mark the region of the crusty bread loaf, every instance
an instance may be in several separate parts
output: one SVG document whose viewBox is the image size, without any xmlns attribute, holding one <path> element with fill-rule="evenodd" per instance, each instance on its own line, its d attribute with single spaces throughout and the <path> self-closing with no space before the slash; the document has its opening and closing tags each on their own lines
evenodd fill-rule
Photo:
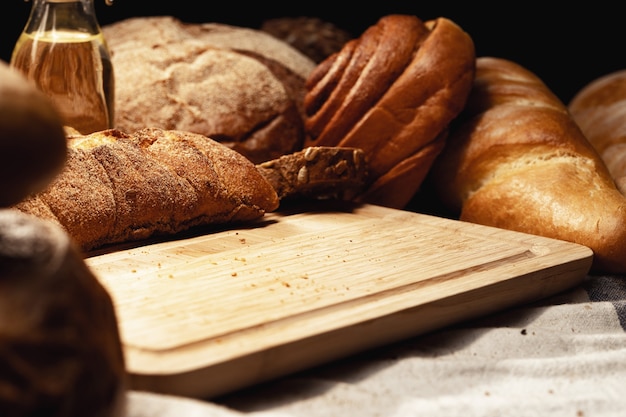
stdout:
<svg viewBox="0 0 626 417">
<path fill-rule="evenodd" d="M 53 224 L 10 209 L 0 209 L 0 415 L 5 416 L 123 417 L 128 383 L 123 352 L 113 302 L 108 293 L 84 263 L 82 256 L 61 228 Z"/>
<path fill-rule="evenodd" d="M 367 179 L 367 163 L 364 152 L 360 149 L 354 148 L 330 147 L 308 147 L 304 149 L 258 165 L 257 167 L 261 173 L 272 185 L 281 200 L 298 200 L 305 199 L 320 200 L 324 199 L 347 200 L 353 200 L 363 192 Z"/>
<path fill-rule="evenodd" d="M 195 24 L 185 23 L 168 16 L 129 18 L 102 27 L 112 56 L 116 80 L 116 114 L 115 127 L 122 131 L 131 132 L 146 127 L 155 127 L 167 130 L 179 130 L 202 134 L 220 142 L 258 163 L 301 149 L 303 145 L 304 134 L 302 105 L 305 79 L 315 66 L 313 61 L 295 48 L 263 31 L 214 23 Z"/>
<path fill-rule="evenodd" d="M 7 207 L 20 201 L 29 194 L 40 191 L 47 186 L 52 179 L 62 168 L 66 158 L 66 140 L 60 115 L 50 100 L 32 85 L 19 73 L 13 70 L 4 62 L 0 62 L 0 207 Z"/>
<path fill-rule="evenodd" d="M 594 80 L 585 86 L 573 97 L 568 106 L 570 113 L 590 142 L 596 149 L 606 164 L 622 194 L 626 195 L 626 70 L 619 70 L 605 75 Z"/>
<path fill-rule="evenodd" d="M 432 182 L 441 199 L 462 220 L 579 243 L 592 249 L 594 253 L 593 270 L 626 274 L 626 200 L 617 190 L 605 165 L 572 118 L 566 107 L 537 76 L 516 63 L 498 58 L 482 57 L 477 59 L 477 71 L 474 86 L 466 107 L 451 129 L 447 145 L 434 164 L 427 181 Z"/>
<path fill-rule="evenodd" d="M 472 38 L 453 22 L 445 18 L 423 22 L 413 15 L 389 15 L 383 17 L 359 37 L 346 43 L 342 49 L 318 65 L 307 80 L 305 102 L 307 136 L 304 146 L 330 146 L 353 147 L 363 149 L 368 159 L 370 175 L 368 189 L 361 197 L 361 201 L 399 208 L 403 208 L 419 188 L 435 157 L 443 149 L 446 128 L 462 109 L 469 94 L 474 76 L 475 52 Z"/>
<path fill-rule="evenodd" d="M 161 234 L 173 234 L 197 225 L 232 223 L 254 220 L 277 208 L 279 203 L 277 193 L 248 159 L 220 143 L 199 134 L 150 128 L 129 134 L 116 130 L 107 130 L 84 136 L 69 136 L 68 160 L 64 170 L 47 189 L 17 204 L 18 209 L 61 224 L 83 250 L 88 251 L 109 244 L 139 240 Z"/>
</svg>

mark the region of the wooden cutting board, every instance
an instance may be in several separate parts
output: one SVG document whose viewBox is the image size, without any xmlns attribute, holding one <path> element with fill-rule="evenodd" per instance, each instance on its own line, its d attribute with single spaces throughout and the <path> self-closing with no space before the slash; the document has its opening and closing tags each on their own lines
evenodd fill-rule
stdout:
<svg viewBox="0 0 626 417">
<path fill-rule="evenodd" d="M 271 213 L 249 227 L 220 230 L 206 230 L 134 248 L 121 249 L 88 257 L 86 261 L 111 294 L 116 307 L 132 388 L 206 399 L 375 347 L 545 297 L 579 284 L 590 268 L 593 252 L 582 245 L 373 205 L 327 205 L 314 210 Z"/>
</svg>

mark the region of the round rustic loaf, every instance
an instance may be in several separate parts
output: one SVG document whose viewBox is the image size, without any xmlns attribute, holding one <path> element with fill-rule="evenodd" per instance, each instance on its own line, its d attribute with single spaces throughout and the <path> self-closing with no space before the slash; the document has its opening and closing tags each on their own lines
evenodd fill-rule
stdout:
<svg viewBox="0 0 626 417">
<path fill-rule="evenodd" d="M 58 226 L 12 209 L 0 209 L 0 388 L 0 409 L 3 416 L 119 417 L 123 415 L 126 389 L 128 383 L 124 359 L 113 302 L 108 293 L 88 268 L 67 234 Z"/>
<path fill-rule="evenodd" d="M 131 18 L 104 26 L 103 31 L 110 49 L 116 78 L 116 128 L 130 132 L 149 127 L 198 133 L 212 138 L 239 152 L 256 164 L 301 149 L 304 137 L 302 106 L 305 80 L 316 64 L 311 59 L 285 42 L 259 30 L 214 23 L 194 24 L 186 23 L 169 16 Z"/>
<path fill-rule="evenodd" d="M 66 139 L 59 113 L 45 95 L 39 91 L 17 72 L 12 70 L 6 62 L 0 61 L 0 179 L 0 207 L 7 207 L 20 201 L 29 194 L 37 192 L 44 188 L 62 168 L 66 158 Z"/>
</svg>

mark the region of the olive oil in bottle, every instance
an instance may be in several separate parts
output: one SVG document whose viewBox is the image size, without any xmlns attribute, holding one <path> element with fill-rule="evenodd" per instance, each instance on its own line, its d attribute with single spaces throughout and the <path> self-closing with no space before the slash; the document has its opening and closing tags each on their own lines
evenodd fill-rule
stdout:
<svg viewBox="0 0 626 417">
<path fill-rule="evenodd" d="M 64 123 L 85 134 L 114 127 L 114 74 L 107 45 L 96 18 L 92 0 L 33 0 L 33 6 L 28 21 L 15 46 L 11 59 L 10 65 L 21 72 L 36 84 L 39 89 L 52 99 L 64 119 Z"/>
</svg>

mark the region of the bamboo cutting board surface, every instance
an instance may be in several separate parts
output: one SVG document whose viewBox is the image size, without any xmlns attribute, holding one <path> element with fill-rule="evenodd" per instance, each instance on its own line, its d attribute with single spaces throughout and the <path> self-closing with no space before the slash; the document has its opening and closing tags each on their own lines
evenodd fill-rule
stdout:
<svg viewBox="0 0 626 417">
<path fill-rule="evenodd" d="M 202 398 L 213 397 L 368 349 L 551 295 L 579 284 L 591 267 L 592 251 L 581 245 L 410 212 L 369 205 L 331 205 L 314 210 L 272 213 L 248 227 L 206 231 L 132 248 L 120 249 L 87 257 L 86 262 L 111 294 L 116 307 L 132 388 Z"/>
</svg>

